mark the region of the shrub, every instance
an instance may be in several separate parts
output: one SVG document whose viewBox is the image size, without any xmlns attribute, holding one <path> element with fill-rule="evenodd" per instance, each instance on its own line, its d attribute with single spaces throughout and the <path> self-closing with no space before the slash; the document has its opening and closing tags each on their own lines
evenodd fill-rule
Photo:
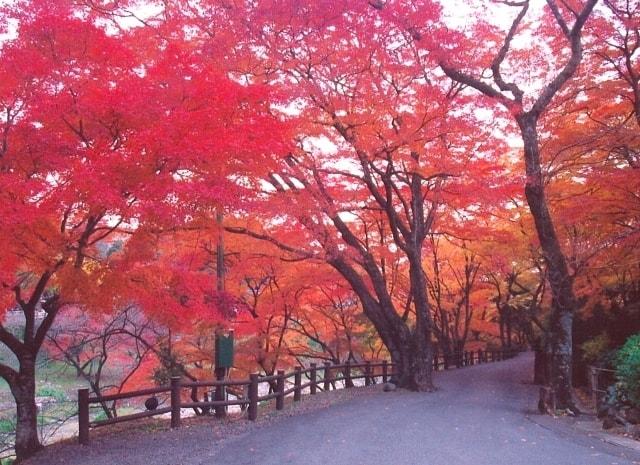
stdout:
<svg viewBox="0 0 640 465">
<path fill-rule="evenodd" d="M 583 343 L 580 347 L 583 353 L 582 357 L 585 363 L 592 365 L 607 365 L 610 357 L 610 338 L 605 332 Z"/>
<path fill-rule="evenodd" d="M 602 402 L 599 408 L 598 416 L 600 417 L 601 413 L 610 408 L 619 411 L 623 408 L 629 406 L 630 402 L 629 402 L 627 390 L 624 385 L 624 383 L 618 382 L 607 388 L 606 392 L 601 401 Z"/>
<path fill-rule="evenodd" d="M 16 425 L 16 421 L 15 418 L 11 419 L 5 418 L 1 419 L 0 420 L 0 433 L 11 433 L 15 432 Z"/>
<path fill-rule="evenodd" d="M 67 398 L 66 394 L 64 391 L 55 388 L 51 386 L 44 386 L 37 389 L 36 395 L 39 397 L 50 397 L 54 399 L 59 402 L 64 402 Z"/>
<path fill-rule="evenodd" d="M 93 421 L 103 421 L 109 419 L 104 411 L 101 411 L 97 413 L 93 419 Z"/>
<path fill-rule="evenodd" d="M 629 337 L 617 354 L 615 362 L 616 368 L 616 375 L 621 385 L 621 388 L 625 390 L 630 401 L 636 405 L 640 405 L 640 333 Z"/>
</svg>

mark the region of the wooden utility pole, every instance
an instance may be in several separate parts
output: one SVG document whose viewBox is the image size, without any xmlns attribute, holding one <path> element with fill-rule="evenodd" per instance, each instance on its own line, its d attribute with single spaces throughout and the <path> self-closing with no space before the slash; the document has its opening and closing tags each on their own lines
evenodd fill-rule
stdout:
<svg viewBox="0 0 640 465">
<path fill-rule="evenodd" d="M 223 215 L 222 208 L 218 207 L 216 214 L 216 222 L 218 229 L 218 237 L 216 249 L 216 269 L 217 291 L 222 293 L 225 288 L 224 248 L 223 225 Z M 216 380 L 221 381 L 225 379 L 227 372 L 227 368 L 218 364 L 219 354 L 217 353 L 219 349 L 219 342 L 220 334 L 216 331 L 215 338 L 215 348 L 216 352 L 215 357 L 216 362 L 214 372 Z M 223 386 L 217 386 L 215 392 L 215 401 L 221 401 L 226 400 L 226 393 Z M 222 417 L 226 416 L 226 407 L 215 407 L 215 413 L 217 417 Z"/>
<path fill-rule="evenodd" d="M 217 289 L 218 293 L 224 291 L 225 287 L 225 275 L 224 258 L 223 213 L 221 208 L 219 207 L 216 213 L 216 222 L 218 229 L 218 239 L 216 249 L 216 267 Z"/>
</svg>

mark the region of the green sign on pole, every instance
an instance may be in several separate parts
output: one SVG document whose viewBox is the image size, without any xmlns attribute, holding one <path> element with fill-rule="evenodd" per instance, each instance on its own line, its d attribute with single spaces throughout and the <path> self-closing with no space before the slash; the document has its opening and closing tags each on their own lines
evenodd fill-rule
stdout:
<svg viewBox="0 0 640 465">
<path fill-rule="evenodd" d="M 233 331 L 226 336 L 220 335 L 216 335 L 215 346 L 215 358 L 216 368 L 230 368 L 233 366 L 234 356 L 234 342 Z"/>
</svg>

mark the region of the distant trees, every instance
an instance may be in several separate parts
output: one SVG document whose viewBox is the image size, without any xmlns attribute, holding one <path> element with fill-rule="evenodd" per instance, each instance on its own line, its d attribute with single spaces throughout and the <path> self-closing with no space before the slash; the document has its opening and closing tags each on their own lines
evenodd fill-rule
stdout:
<svg viewBox="0 0 640 465">
<path fill-rule="evenodd" d="M 434 332 L 438 342 L 438 346 L 444 356 L 450 359 L 454 353 L 462 353 L 470 333 L 474 312 L 478 312 L 480 307 L 487 306 L 487 302 L 479 301 L 475 295 L 478 287 L 478 274 L 481 266 L 478 257 L 464 246 L 460 249 L 442 244 L 435 238 L 431 238 L 429 247 L 432 257 L 429 270 L 428 288 L 433 310 Z"/>
<path fill-rule="evenodd" d="M 122 392 L 136 372 L 153 353 L 152 349 L 158 348 L 157 340 L 160 335 L 158 330 L 148 318 L 139 310 L 129 307 L 113 314 L 101 316 L 90 316 L 77 307 L 66 307 L 47 335 L 47 353 L 52 360 L 59 360 L 73 367 L 78 377 L 84 378 L 94 395 L 101 396 L 108 392 Z M 117 416 L 115 402 L 110 405 L 103 403 L 101 407 L 108 419 Z"/>
</svg>

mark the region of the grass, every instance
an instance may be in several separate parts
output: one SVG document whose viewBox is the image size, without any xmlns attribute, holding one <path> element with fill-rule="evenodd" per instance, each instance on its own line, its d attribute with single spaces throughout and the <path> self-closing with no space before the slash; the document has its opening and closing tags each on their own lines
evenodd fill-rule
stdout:
<svg viewBox="0 0 640 465">
<path fill-rule="evenodd" d="M 84 386 L 84 381 L 75 376 L 75 371 L 70 369 L 64 363 L 55 361 L 49 361 L 43 358 L 39 362 L 36 374 L 37 378 L 36 383 L 36 396 L 41 397 L 52 398 L 58 403 L 66 403 L 76 399 L 76 390 L 80 387 Z M 8 384 L 2 380 L 0 385 L 0 421 L 13 417 L 15 414 L 14 399 L 10 391 Z"/>
<path fill-rule="evenodd" d="M 125 408 L 118 408 L 117 411 L 118 416 L 124 416 L 135 413 L 140 411 L 133 408 L 127 407 L 123 407 Z M 107 416 L 104 411 L 101 410 L 93 417 L 93 421 L 102 421 L 107 419 Z"/>
<path fill-rule="evenodd" d="M 36 397 L 50 397 L 54 399 L 58 402 L 63 402 L 67 400 L 67 394 L 62 390 L 53 386 L 49 385 L 44 386 L 40 387 L 36 390 Z"/>
<path fill-rule="evenodd" d="M 77 395 L 77 388 L 86 387 L 85 379 L 77 376 L 75 369 L 60 361 L 50 359 L 45 349 L 38 356 L 36 372 L 36 397 L 48 399 L 40 408 L 38 425 L 47 425 L 54 424 L 61 419 L 68 418 L 74 415 L 77 409 L 76 399 Z M 15 402 L 8 385 L 4 380 L 0 378 L 0 433 L 9 434 L 15 431 Z M 0 360 L 15 368 L 17 364 L 13 355 L 4 345 L 0 344 Z M 104 374 L 103 381 L 108 384 L 110 380 L 109 372 Z M 119 415 L 128 413 L 126 407 L 122 413 L 119 408 Z M 1 461 L 0 465 L 5 465 Z"/>
<path fill-rule="evenodd" d="M 1 419 L 0 420 L 0 433 L 10 433 L 14 432 L 15 428 L 15 418 L 3 418 Z"/>
</svg>

